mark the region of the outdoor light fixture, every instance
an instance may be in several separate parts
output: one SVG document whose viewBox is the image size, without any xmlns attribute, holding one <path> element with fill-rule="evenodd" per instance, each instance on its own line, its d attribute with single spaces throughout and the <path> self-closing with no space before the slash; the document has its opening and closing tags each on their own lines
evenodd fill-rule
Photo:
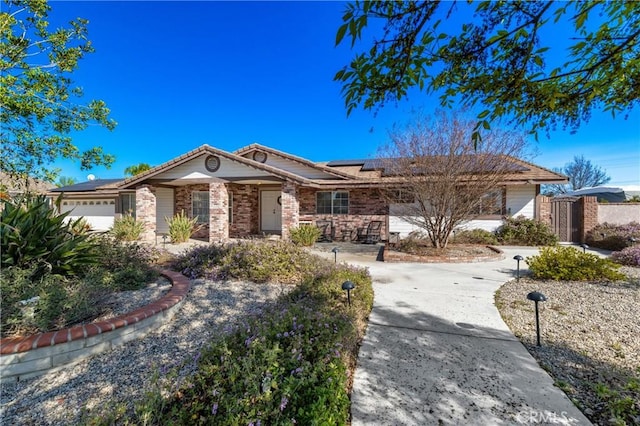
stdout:
<svg viewBox="0 0 640 426">
<path fill-rule="evenodd" d="M 334 263 L 337 263 L 337 253 L 339 252 L 339 248 L 338 247 L 334 247 L 331 251 L 333 254 L 334 252 Z"/>
<path fill-rule="evenodd" d="M 633 237 L 629 237 L 628 240 L 631 244 L 633 247 L 637 241 L 637 239 Z"/>
<path fill-rule="evenodd" d="M 540 339 L 540 333 L 539 316 L 538 303 L 543 302 L 547 300 L 545 295 L 537 291 L 528 293 L 527 299 L 534 301 L 535 305 L 536 324 L 537 342 L 537 346 L 541 346 Z"/>
<path fill-rule="evenodd" d="M 351 306 L 350 297 L 350 291 L 354 289 L 355 288 L 355 284 L 351 281 L 345 281 L 342 285 L 342 289 L 346 291 L 347 292 L 348 302 L 349 306 Z"/>
<path fill-rule="evenodd" d="M 165 234 L 162 235 L 163 243 L 163 248 L 166 249 L 167 235 Z"/>
<path fill-rule="evenodd" d="M 512 258 L 517 261 L 517 272 L 516 277 L 518 282 L 520 278 L 520 269 L 519 265 L 523 258 L 521 255 L 517 255 Z"/>
<path fill-rule="evenodd" d="M 586 249 L 590 248 L 589 247 L 586 243 L 583 243 L 580 245 L 583 249 L 583 253 L 586 253 Z"/>
</svg>

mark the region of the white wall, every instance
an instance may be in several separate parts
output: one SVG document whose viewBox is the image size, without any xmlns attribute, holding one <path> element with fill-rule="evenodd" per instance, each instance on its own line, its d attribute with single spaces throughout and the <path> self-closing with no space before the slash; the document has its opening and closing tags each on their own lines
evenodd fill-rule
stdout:
<svg viewBox="0 0 640 426">
<path fill-rule="evenodd" d="M 61 205 L 61 213 L 67 212 L 71 212 L 67 218 L 70 220 L 75 220 L 82 217 L 87 221 L 92 230 L 101 231 L 106 231 L 113 227 L 115 211 L 115 199 L 84 199 L 82 200 L 64 200 Z"/>
<path fill-rule="evenodd" d="M 522 215 L 528 218 L 534 218 L 535 212 L 535 203 L 536 185 L 518 185 L 516 186 L 507 186 L 506 191 L 506 207 L 511 216 L 515 217 Z M 392 204 L 389 209 L 390 213 L 389 220 L 389 232 L 399 232 L 401 238 L 405 238 L 410 232 L 421 229 L 416 226 L 404 220 L 400 217 L 403 208 L 403 204 Z M 462 223 L 457 229 L 483 229 L 492 232 L 502 224 L 502 220 L 498 219 L 485 220 L 483 219 L 475 219 Z"/>
<path fill-rule="evenodd" d="M 535 214 L 535 207 L 536 185 L 519 185 L 515 186 L 507 186 L 506 191 L 506 203 L 507 213 L 514 217 L 522 215 L 528 218 L 534 218 Z"/>
<path fill-rule="evenodd" d="M 167 188 L 159 187 L 155 189 L 156 201 L 156 232 L 161 233 L 169 233 L 169 226 L 164 217 L 172 218 L 174 214 L 174 192 L 173 188 Z"/>
</svg>

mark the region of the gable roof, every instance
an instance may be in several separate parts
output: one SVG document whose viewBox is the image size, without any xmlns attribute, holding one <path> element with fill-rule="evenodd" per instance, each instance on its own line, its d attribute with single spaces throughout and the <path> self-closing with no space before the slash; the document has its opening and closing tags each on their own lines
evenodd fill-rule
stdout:
<svg viewBox="0 0 640 426">
<path fill-rule="evenodd" d="M 273 167 L 241 156 L 239 155 L 218 149 L 205 144 L 197 148 L 169 161 L 144 172 L 124 180 L 117 185 L 119 188 L 124 189 L 167 171 L 184 163 L 205 154 L 210 154 L 219 156 L 244 165 L 251 168 L 262 171 L 273 176 L 286 180 L 290 180 L 299 183 L 309 183 L 309 179 L 303 177 L 278 168 Z"/>
<path fill-rule="evenodd" d="M 301 157 L 296 156 L 291 154 L 255 143 L 254 143 L 239 149 L 234 152 L 236 155 L 243 156 L 252 152 L 259 151 L 274 155 L 279 157 L 329 174 L 333 176 L 341 177 L 351 179 L 355 176 L 337 169 L 333 169 L 322 163 L 316 163 Z"/>
</svg>

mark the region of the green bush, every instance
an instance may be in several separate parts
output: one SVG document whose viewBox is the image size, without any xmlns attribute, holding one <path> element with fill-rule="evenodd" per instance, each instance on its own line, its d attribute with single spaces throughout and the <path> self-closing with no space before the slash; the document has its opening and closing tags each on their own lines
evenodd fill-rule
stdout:
<svg viewBox="0 0 640 426">
<path fill-rule="evenodd" d="M 184 210 L 182 210 L 179 214 L 175 215 L 172 218 L 164 217 L 169 226 L 169 235 L 172 243 L 183 243 L 188 241 L 193 234 L 203 227 L 203 225 L 197 225 L 197 217 L 191 219 L 185 215 Z"/>
<path fill-rule="evenodd" d="M 173 268 L 179 271 L 186 276 L 194 278 L 203 276 L 212 279 L 224 279 L 229 278 L 244 279 L 259 283 L 268 282 L 274 282 L 291 284 L 300 282 L 305 273 L 318 268 L 314 257 L 303 249 L 290 243 L 279 241 L 242 241 L 225 245 L 213 244 L 209 246 L 197 247 L 185 252 L 174 261 Z"/>
<path fill-rule="evenodd" d="M 493 244 L 497 244 L 498 241 L 494 233 L 481 229 L 473 229 L 469 230 L 457 230 L 454 235 L 453 242 L 463 244 L 484 244 L 488 245 Z"/>
<path fill-rule="evenodd" d="M 114 220 L 114 224 L 110 232 L 117 241 L 135 241 L 139 240 L 141 235 L 145 229 L 145 225 L 142 221 L 137 221 L 135 217 L 128 213 Z"/>
<path fill-rule="evenodd" d="M 542 247 L 539 255 L 528 257 L 526 261 L 534 278 L 544 279 L 574 281 L 601 280 L 610 280 L 612 281 L 624 279 L 624 275 L 617 271 L 619 266 L 608 259 L 599 257 L 595 254 L 585 253 L 572 247 L 565 247 L 560 246 L 556 247 Z"/>
<path fill-rule="evenodd" d="M 106 294 L 117 291 L 138 289 L 157 278 L 158 274 L 152 267 L 158 253 L 151 248 L 135 244 L 118 242 L 106 237 L 93 239 L 97 261 L 92 265 L 80 265 L 73 276 L 64 276 L 52 273 L 47 269 L 43 274 L 41 266 L 20 267 L 12 266 L 3 269 L 0 275 L 1 311 L 1 328 L 3 337 L 23 333 L 44 332 L 65 327 L 80 321 L 89 321 L 102 313 L 104 308 L 100 302 Z"/>
<path fill-rule="evenodd" d="M 615 251 L 618 251 L 633 245 L 632 237 L 640 242 L 640 224 L 636 222 L 631 222 L 624 225 L 615 225 L 607 223 L 600 224 L 586 233 L 586 243 L 592 247 Z"/>
<path fill-rule="evenodd" d="M 299 227 L 290 229 L 291 241 L 296 244 L 303 246 L 312 246 L 318 239 L 321 235 L 321 231 L 318 227 L 311 225 L 302 225 Z"/>
<path fill-rule="evenodd" d="M 65 277 L 58 275 L 47 274 L 34 280 L 33 276 L 36 268 L 23 269 L 16 267 L 10 267 L 3 270 L 0 276 L 0 286 L 2 290 L 1 306 L 2 314 L 2 337 L 18 334 L 44 332 L 65 327 L 74 322 L 84 320 L 98 314 L 99 310 L 95 302 L 106 293 L 99 285 L 89 285 L 78 277 Z"/>
<path fill-rule="evenodd" d="M 108 420 L 126 424 L 190 424 L 201 422 L 213 425 L 240 425 L 347 424 L 349 416 L 348 369 L 354 367 L 359 343 L 364 333 L 364 325 L 373 305 L 373 291 L 370 277 L 365 269 L 340 265 L 315 257 L 312 262 L 303 262 L 294 268 L 301 273 L 301 284 L 258 315 L 246 319 L 228 333 L 220 335 L 195 357 L 175 367 L 173 371 L 164 369 L 159 372 L 167 387 L 159 385 L 147 393 L 147 397 L 136 404 L 132 418 Z M 261 253 L 295 262 L 299 261 L 299 249 L 286 244 L 248 243 L 248 247 L 236 245 L 254 253 L 241 259 L 255 258 Z M 234 257 L 240 253 L 234 249 L 224 252 L 218 245 L 207 250 L 199 249 L 195 256 L 215 263 L 226 256 Z M 177 369 L 185 368 L 196 369 L 195 374 L 183 381 L 177 390 L 174 386 Z M 357 284 L 352 293 L 352 307 L 348 306 L 341 285 L 347 279 Z M 253 272 L 245 271 L 239 275 L 250 276 Z M 246 268 L 252 267 L 241 260 Z"/>
<path fill-rule="evenodd" d="M 33 278 L 37 279 L 48 273 L 58 274 L 66 276 L 75 274 L 77 270 L 86 265 L 96 263 L 95 243 L 92 237 L 83 231 L 82 219 L 71 221 L 67 220 L 68 213 L 58 214 L 50 205 L 45 196 L 36 196 L 23 198 L 15 201 L 3 200 L 3 207 L 0 216 L 0 236 L 2 251 L 0 257 L 0 265 L 2 269 L 13 266 L 21 268 L 33 269 Z"/>
<path fill-rule="evenodd" d="M 503 225 L 496 230 L 496 237 L 501 244 L 510 245 L 539 246 L 549 246 L 557 244 L 558 238 L 547 225 L 534 219 L 525 218 L 524 216 L 519 216 L 515 218 L 509 217 L 505 219 Z"/>
</svg>

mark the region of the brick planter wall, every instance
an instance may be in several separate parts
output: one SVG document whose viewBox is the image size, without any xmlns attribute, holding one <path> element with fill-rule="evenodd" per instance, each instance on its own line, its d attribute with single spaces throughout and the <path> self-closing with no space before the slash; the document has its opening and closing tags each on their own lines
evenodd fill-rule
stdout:
<svg viewBox="0 0 640 426">
<path fill-rule="evenodd" d="M 93 355 L 108 351 L 127 342 L 142 337 L 171 319 L 190 290 L 190 282 L 186 277 L 173 271 L 164 270 L 160 273 L 172 282 L 172 289 L 159 300 L 129 313 L 104 321 L 77 326 L 57 331 L 16 338 L 4 338 L 0 340 L 0 375 L 3 381 L 16 381 L 56 371 Z"/>
</svg>

